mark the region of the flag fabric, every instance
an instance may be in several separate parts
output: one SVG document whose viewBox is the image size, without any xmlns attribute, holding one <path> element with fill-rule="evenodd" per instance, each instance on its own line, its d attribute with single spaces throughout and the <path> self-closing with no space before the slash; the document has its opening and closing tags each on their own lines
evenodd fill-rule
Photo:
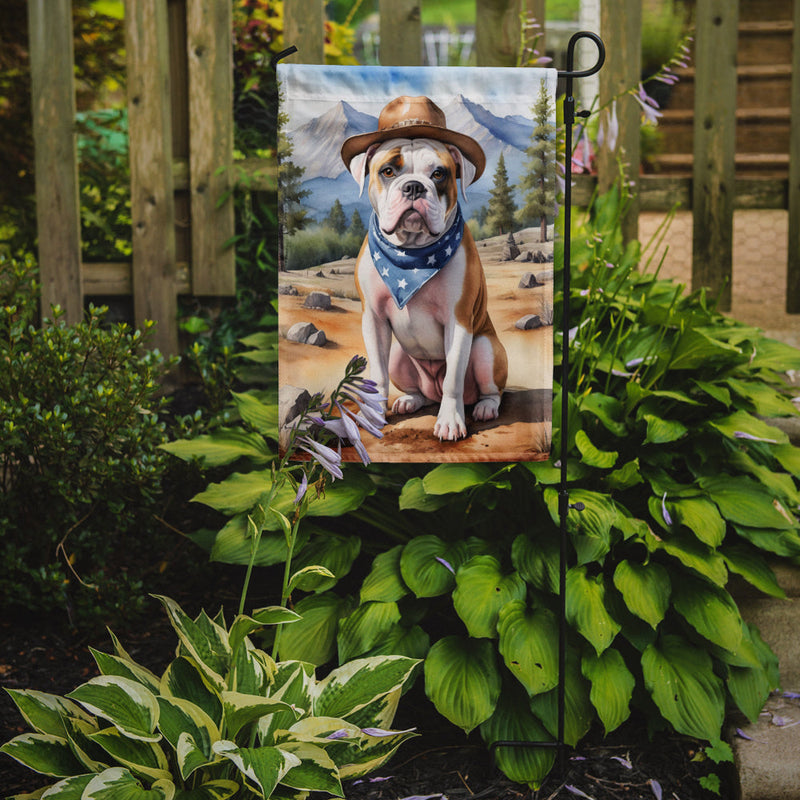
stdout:
<svg viewBox="0 0 800 800">
<path fill-rule="evenodd" d="M 279 212 L 283 242 L 279 279 L 279 375 L 284 425 L 291 425 L 299 395 L 332 391 L 354 354 L 368 357 L 368 371 L 387 398 L 387 424 L 380 439 L 364 439 L 372 461 L 434 462 L 527 461 L 548 459 L 552 427 L 554 223 L 556 212 L 556 71 L 545 68 L 363 67 L 279 64 Z"/>
</svg>

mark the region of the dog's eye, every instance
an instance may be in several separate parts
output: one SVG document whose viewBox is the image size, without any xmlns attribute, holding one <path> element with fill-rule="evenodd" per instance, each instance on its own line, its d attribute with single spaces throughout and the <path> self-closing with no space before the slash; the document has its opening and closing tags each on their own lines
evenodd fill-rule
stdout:
<svg viewBox="0 0 800 800">
<path fill-rule="evenodd" d="M 395 171 L 393 167 L 389 165 L 387 165 L 380 170 L 380 174 L 384 177 L 389 178 L 394 177 Z"/>
<path fill-rule="evenodd" d="M 432 172 L 431 177 L 434 181 L 440 181 L 444 179 L 446 175 L 446 170 L 442 168 L 437 168 Z"/>
</svg>

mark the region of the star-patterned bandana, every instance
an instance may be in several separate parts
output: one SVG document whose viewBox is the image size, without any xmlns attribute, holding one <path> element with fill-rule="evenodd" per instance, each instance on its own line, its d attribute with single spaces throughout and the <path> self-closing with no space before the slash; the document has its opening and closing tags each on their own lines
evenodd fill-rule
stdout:
<svg viewBox="0 0 800 800">
<path fill-rule="evenodd" d="M 464 228 L 464 219 L 458 206 L 454 223 L 442 238 L 424 248 L 414 249 L 403 249 L 389 242 L 381 233 L 375 212 L 371 217 L 368 236 L 372 259 L 376 268 L 399 308 L 403 309 L 416 292 L 433 277 L 451 260 L 462 240 Z"/>
</svg>

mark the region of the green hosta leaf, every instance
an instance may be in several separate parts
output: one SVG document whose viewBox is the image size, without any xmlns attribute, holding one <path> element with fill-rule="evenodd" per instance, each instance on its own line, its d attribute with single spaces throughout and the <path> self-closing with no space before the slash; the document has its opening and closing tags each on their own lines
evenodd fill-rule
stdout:
<svg viewBox="0 0 800 800">
<path fill-rule="evenodd" d="M 282 661 L 278 666 L 271 692 L 271 697 L 288 704 L 304 714 L 311 712 L 313 692 L 316 682 L 314 675 L 314 665 L 296 661 Z M 260 720 L 257 726 L 261 744 L 276 744 L 275 735 L 277 731 L 288 729 L 297 723 L 297 713 L 293 711 L 280 711 Z"/>
<path fill-rule="evenodd" d="M 105 675 L 115 675 L 136 681 L 154 693 L 158 691 L 159 679 L 155 674 L 128 658 L 108 654 L 89 648 L 101 673 Z"/>
<path fill-rule="evenodd" d="M 627 430 L 623 404 L 616 398 L 596 392 L 593 392 L 581 398 L 580 407 L 582 412 L 586 411 L 594 416 L 603 424 L 605 428 L 617 437 L 625 437 Z"/>
<path fill-rule="evenodd" d="M 351 614 L 340 621 L 338 638 L 339 662 L 343 663 L 354 657 L 363 655 L 381 641 L 400 619 L 400 612 L 395 602 L 370 602 L 359 606 Z"/>
<path fill-rule="evenodd" d="M 785 469 L 791 474 L 796 477 L 800 477 L 800 447 L 790 444 L 786 444 L 771 448 L 771 452 L 781 465 Z"/>
<path fill-rule="evenodd" d="M 494 646 L 490 641 L 448 636 L 439 640 L 432 646 L 424 665 L 426 694 L 441 714 L 468 733 L 487 719 L 494 713 L 501 692 L 501 678 L 497 668 Z"/>
<path fill-rule="evenodd" d="M 413 539 L 404 547 L 400 561 L 401 573 L 404 583 L 419 597 L 434 597 L 450 591 L 455 584 L 455 573 L 468 556 L 466 544 L 462 541 L 449 544 L 433 535 L 423 535 Z"/>
<path fill-rule="evenodd" d="M 595 716 L 589 697 L 590 685 L 583 677 L 580 670 L 580 660 L 577 651 L 569 650 L 567 656 L 565 674 L 565 709 L 564 742 L 574 747 L 588 731 Z M 543 723 L 550 734 L 555 737 L 558 732 L 558 688 L 548 692 L 530 697 L 530 709 Z"/>
<path fill-rule="evenodd" d="M 249 695 L 238 692 L 223 691 L 222 695 L 225 724 L 225 731 L 230 736 L 235 737 L 244 726 L 256 721 L 262 717 L 282 711 L 292 711 L 291 705 L 271 697 L 265 697 L 257 695 Z"/>
<path fill-rule="evenodd" d="M 607 735 L 621 725 L 630 716 L 630 704 L 636 680 L 628 669 L 622 656 L 618 650 L 609 648 L 599 656 L 589 653 L 582 660 L 582 673 L 591 683 L 590 699 L 598 714 Z"/>
<path fill-rule="evenodd" d="M 78 775 L 85 772 L 85 768 L 75 757 L 67 740 L 50 734 L 26 733 L 12 739 L 1 746 L 0 751 L 13 758 L 32 770 L 45 775 L 60 777 Z"/>
<path fill-rule="evenodd" d="M 512 545 L 511 560 L 514 567 L 527 583 L 545 592 L 557 593 L 559 584 L 559 545 L 555 536 L 547 539 L 533 539 L 525 534 L 521 534 L 515 538 Z"/>
<path fill-rule="evenodd" d="M 330 571 L 331 576 L 319 576 L 310 574 L 299 581 L 296 585 L 304 591 L 312 591 L 321 592 L 330 589 L 342 578 L 349 573 L 353 563 L 361 548 L 361 538 L 357 536 L 338 536 L 330 534 L 324 537 L 314 537 L 298 554 L 293 563 L 293 567 L 297 570 L 312 566 L 320 566 Z"/>
<path fill-rule="evenodd" d="M 177 744 L 175 749 L 177 762 L 181 775 L 185 780 L 197 770 L 207 766 L 219 758 L 215 756 L 209 756 L 201 747 L 193 736 L 187 732 L 183 732 L 179 734 Z"/>
<path fill-rule="evenodd" d="M 525 688 L 530 695 L 548 691 L 558 684 L 558 626 L 554 615 L 547 608 L 528 609 L 523 600 L 515 600 L 505 605 L 500 611 L 497 628 L 499 635 L 498 648 L 508 669 Z"/>
<path fill-rule="evenodd" d="M 269 797 L 277 785 L 290 769 L 300 765 L 300 760 L 297 756 L 272 746 L 253 748 L 240 748 L 232 741 L 222 740 L 214 744 L 213 749 L 216 754 L 228 759 L 236 766 L 238 770 L 260 789 L 264 797 Z"/>
<path fill-rule="evenodd" d="M 800 358 L 797 348 L 783 342 L 763 337 L 759 337 L 758 346 L 754 351 L 750 365 L 751 369 L 773 370 L 779 372 L 783 372 L 790 369 L 800 369 Z"/>
<path fill-rule="evenodd" d="M 288 624 L 300 621 L 301 617 L 298 613 L 282 606 L 270 606 L 253 611 L 252 616 L 238 615 L 231 626 L 228 637 L 231 650 L 236 651 L 247 636 L 266 625 Z"/>
<path fill-rule="evenodd" d="M 763 529 L 751 528 L 734 524 L 734 529 L 738 535 L 758 548 L 780 556 L 791 557 L 800 556 L 800 535 L 792 530 Z"/>
<path fill-rule="evenodd" d="M 174 800 L 227 800 L 233 797 L 239 789 L 240 785 L 233 781 L 221 779 L 207 782 L 196 788 L 188 790 L 179 790 L 176 794 Z"/>
<path fill-rule="evenodd" d="M 704 498 L 685 498 L 666 502 L 667 507 L 674 521 L 689 528 L 699 540 L 710 547 L 715 548 L 721 544 L 725 536 L 726 530 L 726 524 L 715 504 Z"/>
<path fill-rule="evenodd" d="M 645 443 L 658 444 L 667 444 L 678 440 L 688 433 L 688 428 L 682 423 L 676 420 L 669 420 L 650 414 L 643 414 L 647 427 Z"/>
<path fill-rule="evenodd" d="M 81 800 L 85 788 L 96 775 L 94 773 L 69 777 L 59 781 L 48 788 L 44 794 L 41 794 L 42 790 L 33 794 L 15 795 L 8 798 L 8 800 L 36 800 L 40 797 L 45 799 L 50 798 L 56 798 L 56 800 Z"/>
<path fill-rule="evenodd" d="M 395 602 L 408 594 L 409 590 L 402 578 L 400 567 L 400 559 L 403 548 L 401 544 L 380 554 L 374 559 L 371 571 L 364 580 L 361 588 L 360 599 L 362 603 L 372 601 Z"/>
<path fill-rule="evenodd" d="M 206 624 L 191 620 L 172 599 L 162 596 L 156 596 L 166 608 L 172 625 L 175 630 L 182 645 L 213 685 L 219 689 L 224 688 L 224 680 L 222 676 L 226 674 L 230 665 L 231 653 L 227 632 L 220 626 L 210 621 Z"/>
<path fill-rule="evenodd" d="M 710 425 L 718 430 L 724 435 L 730 438 L 742 438 L 751 437 L 777 444 L 784 444 L 788 442 L 788 437 L 786 433 L 771 425 L 744 411 L 740 410 L 726 417 L 709 421 Z"/>
<path fill-rule="evenodd" d="M 294 789 L 306 791 L 322 791 L 337 797 L 344 797 L 337 766 L 324 749 L 311 743 L 286 741 L 280 745 L 280 749 L 293 755 L 300 759 L 300 764 L 290 769 L 281 779 L 281 783 Z"/>
<path fill-rule="evenodd" d="M 673 583 L 672 602 L 677 611 L 691 624 L 694 629 L 708 640 L 729 651 L 736 651 L 742 639 L 742 620 L 736 605 L 726 590 L 700 579 L 685 575 Z"/>
<path fill-rule="evenodd" d="M 480 725 L 480 733 L 485 743 L 489 746 L 498 741 L 545 742 L 552 741 L 552 737 L 537 718 L 531 712 L 524 692 L 510 683 L 503 690 L 495 710 L 491 717 Z M 495 750 L 496 764 L 508 778 L 516 782 L 526 784 L 534 790 L 538 789 L 541 783 L 551 770 L 555 760 L 555 749 L 538 747 L 517 747 L 501 746 Z"/>
<path fill-rule="evenodd" d="M 189 701 L 178 698 L 162 697 L 158 698 L 160 710 L 159 727 L 164 737 L 177 753 L 182 735 L 191 736 L 191 742 L 183 746 L 185 751 L 191 744 L 191 750 L 200 752 L 205 762 L 212 760 L 211 744 L 220 739 L 220 732 L 213 719 L 200 708 Z M 182 778 L 186 779 L 191 772 L 184 772 L 185 757 L 181 766 Z"/>
<path fill-rule="evenodd" d="M 239 413 L 243 420 L 257 431 L 262 434 L 277 438 L 279 419 L 278 405 L 274 403 L 264 403 L 252 392 L 239 393 L 231 392 L 233 399 Z"/>
<path fill-rule="evenodd" d="M 270 470 L 257 470 L 247 473 L 234 473 L 220 483 L 210 484 L 206 490 L 194 496 L 192 500 L 211 507 L 227 515 L 232 515 L 248 511 L 256 505 L 265 494 L 269 491 L 273 477 Z"/>
<path fill-rule="evenodd" d="M 161 738 L 156 729 L 159 713 L 158 704 L 154 695 L 140 684 L 129 679 L 117 676 L 99 676 L 75 689 L 68 697 L 77 701 L 90 713 L 108 720 L 124 735 L 137 740 L 154 742 Z"/>
<path fill-rule="evenodd" d="M 730 407 L 732 401 L 730 391 L 724 387 L 718 384 L 697 380 L 691 381 L 702 391 L 727 408 Z"/>
<path fill-rule="evenodd" d="M 677 345 L 673 351 L 669 366 L 669 370 L 690 370 L 705 366 L 711 361 L 736 362 L 743 357 L 740 349 L 709 336 L 696 328 L 688 328 L 681 334 Z"/>
<path fill-rule="evenodd" d="M 160 694 L 167 698 L 177 698 L 188 701 L 202 710 L 217 725 L 221 724 L 222 716 L 222 707 L 221 698 L 210 682 L 204 676 L 194 662 L 184 657 L 178 657 L 168 666 L 161 679 Z"/>
<path fill-rule="evenodd" d="M 22 690 L 7 688 L 6 690 L 22 715 L 28 725 L 38 733 L 49 734 L 62 738 L 65 734 L 63 718 L 69 716 L 89 722 L 93 719 L 84 712 L 82 708 L 75 703 L 62 697 L 55 695 L 33 690 Z"/>
<path fill-rule="evenodd" d="M 770 596 L 778 598 L 786 598 L 785 592 L 779 584 L 774 572 L 758 550 L 746 544 L 737 544 L 725 545 L 721 550 L 722 555 L 729 570 L 741 576 L 751 584 L 761 591 Z"/>
<path fill-rule="evenodd" d="M 797 522 L 784 507 L 758 484 L 746 477 L 721 475 L 701 478 L 700 483 L 718 507 L 724 517 L 732 522 L 753 528 L 765 528 L 788 529 L 797 527 Z"/>
<path fill-rule="evenodd" d="M 324 593 L 317 595 L 312 595 L 304 598 L 295 605 L 295 609 L 301 617 L 300 621 L 289 626 L 282 631 L 280 642 L 280 656 L 282 660 L 296 660 L 318 665 L 324 664 L 332 658 L 336 651 L 336 637 L 340 618 L 348 613 L 350 608 L 348 602 L 332 593 Z"/>
<path fill-rule="evenodd" d="M 570 534 L 581 534 L 606 540 L 617 518 L 616 506 L 610 497 L 602 493 L 579 489 L 571 489 L 569 495 L 569 499 L 571 506 L 581 502 L 584 506 L 584 510 L 570 509 L 567 518 L 567 529 Z M 560 524 L 558 505 L 558 492 L 553 489 L 546 489 L 544 495 L 554 524 Z"/>
<path fill-rule="evenodd" d="M 742 667 L 730 666 L 727 678 L 727 686 L 730 693 L 739 709 L 754 723 L 758 720 L 761 711 L 773 688 L 765 670 L 760 667 Z"/>
<path fill-rule="evenodd" d="M 167 759 L 160 746 L 152 742 L 134 740 L 122 734 L 114 727 L 91 734 L 89 738 L 106 751 L 113 759 L 129 769 L 134 774 L 145 778 L 150 781 L 159 780 L 171 780 L 171 775 Z"/>
<path fill-rule="evenodd" d="M 99 727 L 95 719 L 90 724 L 83 720 L 72 717 L 65 717 L 64 722 L 67 738 L 74 754 L 83 765 L 82 773 L 90 772 L 95 773 L 100 772 L 108 766 L 105 754 L 91 741 L 90 736 L 98 731 Z"/>
<path fill-rule="evenodd" d="M 720 731 L 724 717 L 724 693 L 721 681 L 714 673 L 710 656 L 704 651 L 692 646 L 684 639 L 678 636 L 667 634 L 658 642 L 649 646 L 642 655 L 642 667 L 646 687 L 663 715 L 679 733 L 697 738 L 713 741 L 720 738 Z"/>
<path fill-rule="evenodd" d="M 609 489 L 622 491 L 644 482 L 640 469 L 639 459 L 637 458 L 626 463 L 618 469 L 610 473 L 606 477 L 606 483 Z"/>
<path fill-rule="evenodd" d="M 106 770 L 92 778 L 84 790 L 81 800 L 173 800 L 176 790 L 174 784 L 170 781 L 160 780 L 154 783 L 149 790 L 144 788 L 140 782 L 126 769 L 115 767 Z"/>
<path fill-rule="evenodd" d="M 796 414 L 796 410 L 790 399 L 762 381 L 744 381 L 728 377 L 725 382 L 736 394 L 752 403 L 755 413 L 763 417 L 769 417 L 792 416 Z"/>
<path fill-rule="evenodd" d="M 494 470 L 489 465 L 480 463 L 464 463 L 462 464 L 440 464 L 427 473 L 422 479 L 423 487 L 426 493 L 432 495 L 438 495 L 462 492 L 471 488 L 482 485 L 492 476 Z"/>
<path fill-rule="evenodd" d="M 602 653 L 611 643 L 622 627 L 608 612 L 605 601 L 606 588 L 604 578 L 602 574 L 593 577 L 588 575 L 586 567 L 574 567 L 567 571 L 566 586 L 566 616 L 570 624 L 590 642 L 598 654 Z"/>
<path fill-rule="evenodd" d="M 402 656 L 381 656 L 353 660 L 333 670 L 317 686 L 313 706 L 315 715 L 338 717 L 348 719 L 356 712 L 382 697 L 398 692 L 413 673 L 419 662 Z"/>
<path fill-rule="evenodd" d="M 323 591 L 333 586 L 337 581 L 337 576 L 326 567 L 318 565 L 311 565 L 300 568 L 292 574 L 287 588 L 291 592 L 298 587 L 305 591 L 313 591 L 316 589 Z"/>
<path fill-rule="evenodd" d="M 627 608 L 638 617 L 645 620 L 654 630 L 663 619 L 669 606 L 671 587 L 669 574 L 665 567 L 653 561 L 645 564 L 624 560 L 619 562 L 614 573 L 613 582 L 624 598 Z"/>
<path fill-rule="evenodd" d="M 366 654 L 369 656 L 390 655 L 394 654 L 416 659 L 424 659 L 430 647 L 430 637 L 419 625 L 407 627 L 401 624 L 393 625 L 373 648 Z"/>
<path fill-rule="evenodd" d="M 721 555 L 699 541 L 693 536 L 673 532 L 667 537 L 657 542 L 653 536 L 648 538 L 647 543 L 651 550 L 661 550 L 710 580 L 719 586 L 724 586 L 727 581 L 727 570 Z"/>
<path fill-rule="evenodd" d="M 211 468 L 232 463 L 240 458 L 247 458 L 255 464 L 263 464 L 272 460 L 275 456 L 261 435 L 256 433 L 250 433 L 238 428 L 228 428 L 220 427 L 210 434 L 200 435 L 188 440 L 179 440 L 162 444 L 160 448 L 186 461 L 198 460 L 204 467 Z"/>
<path fill-rule="evenodd" d="M 253 556 L 253 539 L 248 530 L 248 514 L 238 514 L 230 519 L 216 535 L 210 550 L 210 560 L 222 563 L 248 565 L 252 558 L 254 566 L 270 566 L 285 561 L 288 553 L 284 534 L 263 532 L 257 546 L 255 556 Z M 301 529 L 301 547 L 307 533 L 304 525 Z"/>
<path fill-rule="evenodd" d="M 602 469 L 611 469 L 615 464 L 620 454 L 616 451 L 601 451 L 593 444 L 588 435 L 582 430 L 578 430 L 575 436 L 575 443 L 581 454 L 581 461 L 591 467 Z"/>
<path fill-rule="evenodd" d="M 456 580 L 457 587 L 453 594 L 453 605 L 456 612 L 465 624 L 470 635 L 477 638 L 495 638 L 498 614 L 501 608 L 507 603 L 513 600 L 522 600 L 526 593 L 526 584 L 517 572 L 504 576 L 498 560 L 491 556 L 475 556 L 458 569 Z"/>
<path fill-rule="evenodd" d="M 408 480 L 404 485 L 399 498 L 399 510 L 416 510 L 424 512 L 431 512 L 435 511 L 451 502 L 451 499 L 446 496 L 429 494 L 425 491 L 422 478 L 416 477 Z"/>
</svg>

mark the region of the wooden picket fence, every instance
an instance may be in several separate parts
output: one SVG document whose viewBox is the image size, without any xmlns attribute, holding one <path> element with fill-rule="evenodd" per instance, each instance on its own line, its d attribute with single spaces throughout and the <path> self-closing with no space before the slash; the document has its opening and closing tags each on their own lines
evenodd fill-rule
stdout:
<svg viewBox="0 0 800 800">
<path fill-rule="evenodd" d="M 39 250 L 43 311 L 60 304 L 69 322 L 81 319 L 86 296 L 132 296 L 136 323 L 149 318 L 158 322 L 155 345 L 167 354 L 178 351 L 177 296 L 224 297 L 235 292 L 234 252 L 229 243 L 234 231 L 232 194 L 238 174 L 248 175 L 248 188 L 274 189 L 278 167 L 270 160 L 233 165 L 232 0 L 126 0 L 126 43 L 133 235 L 132 263 L 90 264 L 81 261 L 70 0 L 29 0 L 30 45 L 36 163 Z M 789 210 L 789 247 L 787 311 L 800 314 L 800 3 L 794 2 L 793 67 L 791 110 L 792 129 L 789 178 L 736 180 L 733 132 L 736 122 L 736 62 L 738 3 L 733 0 L 696 0 L 694 165 L 691 177 L 629 175 L 639 194 L 626 223 L 626 235 L 635 236 L 639 210 L 669 209 L 677 202 L 694 211 L 694 284 L 719 289 L 731 278 L 733 208 L 776 208 Z M 608 56 L 600 77 L 600 102 L 638 83 L 642 5 L 640 0 L 601 0 L 602 32 Z M 512 66 L 516 63 L 521 12 L 545 20 L 545 0 L 476 0 L 475 56 L 479 66 Z M 415 65 L 423 63 L 420 0 L 380 0 L 380 48 L 382 64 Z M 323 63 L 324 0 L 285 0 L 285 41 L 299 47 L 291 61 Z M 600 152 L 598 177 L 580 180 L 574 195 L 577 202 L 588 197 L 596 182 L 605 187 L 618 175 L 617 160 L 621 153 L 631 165 L 639 162 L 639 110 L 633 98 L 623 98 L 619 107 L 620 135 L 615 152 Z"/>
</svg>

